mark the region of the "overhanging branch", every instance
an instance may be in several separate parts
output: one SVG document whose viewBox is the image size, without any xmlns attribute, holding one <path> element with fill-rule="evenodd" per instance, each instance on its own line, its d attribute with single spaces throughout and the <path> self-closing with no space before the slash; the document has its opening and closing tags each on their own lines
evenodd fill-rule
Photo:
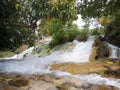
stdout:
<svg viewBox="0 0 120 90">
<path fill-rule="evenodd" d="M 22 28 L 36 28 L 37 27 L 36 22 L 33 23 L 29 25 L 17 23 L 18 22 L 11 21 L 7 19 L 0 19 L 0 23 L 2 20 L 2 22 L 6 22 L 9 26 Z"/>
</svg>

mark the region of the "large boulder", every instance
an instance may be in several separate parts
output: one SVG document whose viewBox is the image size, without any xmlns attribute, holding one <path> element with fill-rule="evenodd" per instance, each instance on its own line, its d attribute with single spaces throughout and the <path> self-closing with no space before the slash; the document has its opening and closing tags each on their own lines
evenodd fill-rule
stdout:
<svg viewBox="0 0 120 90">
<path fill-rule="evenodd" d="M 110 54 L 110 49 L 109 49 L 107 44 L 104 42 L 103 43 L 103 39 L 102 36 L 98 36 L 95 40 L 92 46 L 92 52 L 90 58 L 91 62 L 93 60 L 97 60 L 103 58 L 108 58 Z"/>
<path fill-rule="evenodd" d="M 55 64 L 51 66 L 51 70 L 58 70 L 71 73 L 72 74 L 87 74 L 96 73 L 103 74 L 106 70 L 107 69 L 103 66 L 106 65 L 102 62 L 92 62 L 82 63 L 78 63 L 66 62 L 68 63 Z"/>
</svg>

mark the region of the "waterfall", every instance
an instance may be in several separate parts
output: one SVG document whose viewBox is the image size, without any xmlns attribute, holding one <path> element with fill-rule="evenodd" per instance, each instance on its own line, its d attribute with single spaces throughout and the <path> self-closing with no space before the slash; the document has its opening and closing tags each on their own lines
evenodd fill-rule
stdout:
<svg viewBox="0 0 120 90">
<path fill-rule="evenodd" d="M 111 50 L 111 54 L 110 58 L 120 58 L 119 52 L 120 54 L 120 48 L 111 44 L 107 43 L 109 47 Z"/>
<path fill-rule="evenodd" d="M 50 67 L 50 65 L 54 64 L 55 63 L 70 62 L 87 62 L 89 61 L 89 57 L 91 52 L 91 48 L 93 41 L 90 40 L 86 42 L 80 42 L 76 44 L 75 45 L 75 46 L 72 51 L 68 52 L 61 53 L 61 51 L 56 51 L 49 55 L 44 57 L 38 57 L 34 55 L 30 54 L 27 55 L 29 56 L 25 56 L 27 57 L 23 59 L 25 60 L 20 61 L 14 60 L 2 61 L 4 62 L 0 63 L 0 70 L 6 72 L 22 73 L 32 73 L 30 74 L 35 73 L 48 72 Z"/>
<path fill-rule="evenodd" d="M 30 74 L 34 73 L 49 72 L 50 67 L 51 65 L 56 63 L 71 62 L 79 63 L 82 62 L 89 62 L 89 58 L 92 50 L 92 45 L 95 39 L 95 36 L 93 36 L 89 38 L 88 39 L 86 42 L 79 42 L 75 40 L 71 43 L 75 45 L 73 49 L 72 50 L 68 52 L 68 51 L 61 53 L 61 51 L 56 51 L 47 56 L 43 57 L 39 57 L 35 55 L 29 54 L 21 61 L 22 60 L 12 60 L 4 61 L 4 60 L 0 62 L 0 71 L 7 72 L 24 73 L 30 73 Z M 110 58 L 114 58 L 118 57 L 116 56 L 117 48 L 119 47 L 116 47 L 110 44 L 108 44 L 112 51 L 112 56 L 111 54 Z M 26 51 L 19 55 L 18 56 L 24 55 L 22 54 L 28 51 L 30 52 L 33 48 L 33 47 L 28 50 L 26 50 Z"/>
<path fill-rule="evenodd" d="M 28 74 L 41 73 L 39 74 L 49 73 L 57 75 L 62 75 L 60 76 L 68 75 L 72 75 L 66 72 L 56 71 L 51 71 L 50 69 L 52 64 L 58 63 L 69 62 L 74 62 L 78 63 L 83 62 L 87 62 L 89 61 L 89 57 L 91 53 L 92 49 L 92 45 L 95 39 L 95 37 L 91 37 L 85 42 L 79 42 L 75 40 L 71 43 L 74 44 L 74 48 L 70 51 L 68 53 L 68 51 L 61 53 L 61 51 L 56 51 L 47 56 L 42 57 L 38 57 L 38 56 L 32 54 L 28 54 L 23 60 L 0 60 L 0 72 L 6 73 L 15 73 Z M 93 82 L 97 84 L 103 84 L 112 85 L 118 87 L 120 90 L 120 80 L 115 79 L 103 78 L 98 75 L 90 74 L 92 75 L 77 75 L 78 78 L 84 79 L 90 82 Z M 117 48 L 119 48 L 112 45 L 110 43 L 109 46 L 110 47 L 112 51 L 112 55 L 110 57 L 114 58 L 118 57 L 116 56 Z M 31 47 L 30 51 L 32 49 Z M 24 54 L 19 54 L 22 55 Z"/>
</svg>

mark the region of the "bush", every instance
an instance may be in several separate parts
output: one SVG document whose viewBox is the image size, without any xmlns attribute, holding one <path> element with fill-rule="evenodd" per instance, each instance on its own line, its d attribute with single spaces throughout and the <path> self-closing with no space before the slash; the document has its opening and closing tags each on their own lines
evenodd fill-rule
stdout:
<svg viewBox="0 0 120 90">
<path fill-rule="evenodd" d="M 90 35 L 99 35 L 104 34 L 104 29 L 94 29 L 90 30 Z"/>
<path fill-rule="evenodd" d="M 76 37 L 76 36 L 80 34 L 80 31 L 76 30 L 67 30 L 65 31 L 67 38 L 68 41 L 73 41 Z"/>
<path fill-rule="evenodd" d="M 87 38 L 89 35 L 88 36 L 89 32 L 88 34 L 88 29 L 79 30 L 76 25 L 75 26 L 72 22 L 68 22 L 65 24 L 63 24 L 62 21 L 61 21 L 58 19 L 54 19 L 56 18 L 52 19 L 51 19 L 48 24 L 49 31 L 49 35 L 52 35 L 52 40 L 50 44 L 52 47 L 56 45 L 61 44 L 67 42 L 73 41 L 78 35 L 84 35 L 85 37 L 84 36 L 84 41 L 88 39 Z"/>
<path fill-rule="evenodd" d="M 63 31 L 59 32 L 58 32 L 54 34 L 53 33 L 52 39 L 52 43 L 55 45 L 61 44 L 67 42 L 68 40 L 68 38 L 65 32 Z"/>
</svg>

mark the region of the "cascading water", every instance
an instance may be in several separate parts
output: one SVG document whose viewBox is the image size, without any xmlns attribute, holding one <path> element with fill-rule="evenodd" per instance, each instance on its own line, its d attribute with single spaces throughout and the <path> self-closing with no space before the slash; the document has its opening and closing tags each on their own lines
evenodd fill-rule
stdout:
<svg viewBox="0 0 120 90">
<path fill-rule="evenodd" d="M 94 37 L 91 38 L 91 39 L 85 42 L 82 42 L 74 43 L 78 41 L 76 41 L 72 42 L 76 45 L 75 46 L 71 52 L 67 52 L 61 53 L 61 51 L 56 51 L 49 55 L 44 57 L 38 57 L 34 55 L 29 55 L 24 59 L 26 60 L 20 61 L 6 61 L 1 63 L 3 64 L 0 64 L 1 65 L 3 66 L 0 66 L 1 71 L 11 72 L 20 73 L 37 73 L 45 71 L 43 70 L 47 71 L 45 70 L 49 71 L 47 70 L 51 67 L 49 66 L 55 63 L 70 62 L 87 62 L 89 61 L 89 57 L 91 53 L 92 45 Z"/>
<path fill-rule="evenodd" d="M 50 71 L 50 67 L 52 64 L 66 62 L 87 62 L 89 61 L 89 57 L 91 53 L 92 48 L 92 44 L 94 41 L 95 37 L 91 37 L 87 40 L 89 41 L 83 42 L 79 42 L 75 41 L 72 43 L 76 45 L 75 46 L 72 51 L 68 52 L 61 53 L 61 51 L 56 51 L 49 55 L 44 57 L 38 57 L 34 55 L 28 55 L 25 59 L 20 61 L 16 60 L 0 61 L 0 72 L 17 73 L 28 74 L 41 73 L 39 74 L 48 73 L 59 75 L 71 75 L 69 74 L 64 72 L 56 71 Z M 107 84 L 115 86 L 119 88 L 120 90 L 120 80 L 114 79 L 104 79 L 104 82 L 103 81 L 102 83 L 103 79 L 102 77 L 99 77 L 95 83 L 101 84 L 99 83 L 106 84 Z M 90 75 L 88 75 L 85 77 L 84 78 L 88 77 L 87 78 L 86 80 L 90 81 L 90 79 L 94 77 L 94 74 L 93 77 Z M 80 77 L 84 77 L 79 75 L 76 77 L 82 78 Z M 110 83 L 104 83 L 105 82 L 112 82 Z M 92 82 L 96 80 L 96 79 L 92 79 L 94 80 Z M 110 44 L 109 46 L 111 47 Z M 97 77 L 97 75 L 95 76 Z"/>
<path fill-rule="evenodd" d="M 110 58 L 119 58 L 120 56 L 120 55 L 117 54 L 120 52 L 120 51 L 118 53 L 118 49 L 119 51 L 120 49 L 120 48 L 108 43 L 109 47 L 111 50 L 111 54 Z"/>
</svg>

